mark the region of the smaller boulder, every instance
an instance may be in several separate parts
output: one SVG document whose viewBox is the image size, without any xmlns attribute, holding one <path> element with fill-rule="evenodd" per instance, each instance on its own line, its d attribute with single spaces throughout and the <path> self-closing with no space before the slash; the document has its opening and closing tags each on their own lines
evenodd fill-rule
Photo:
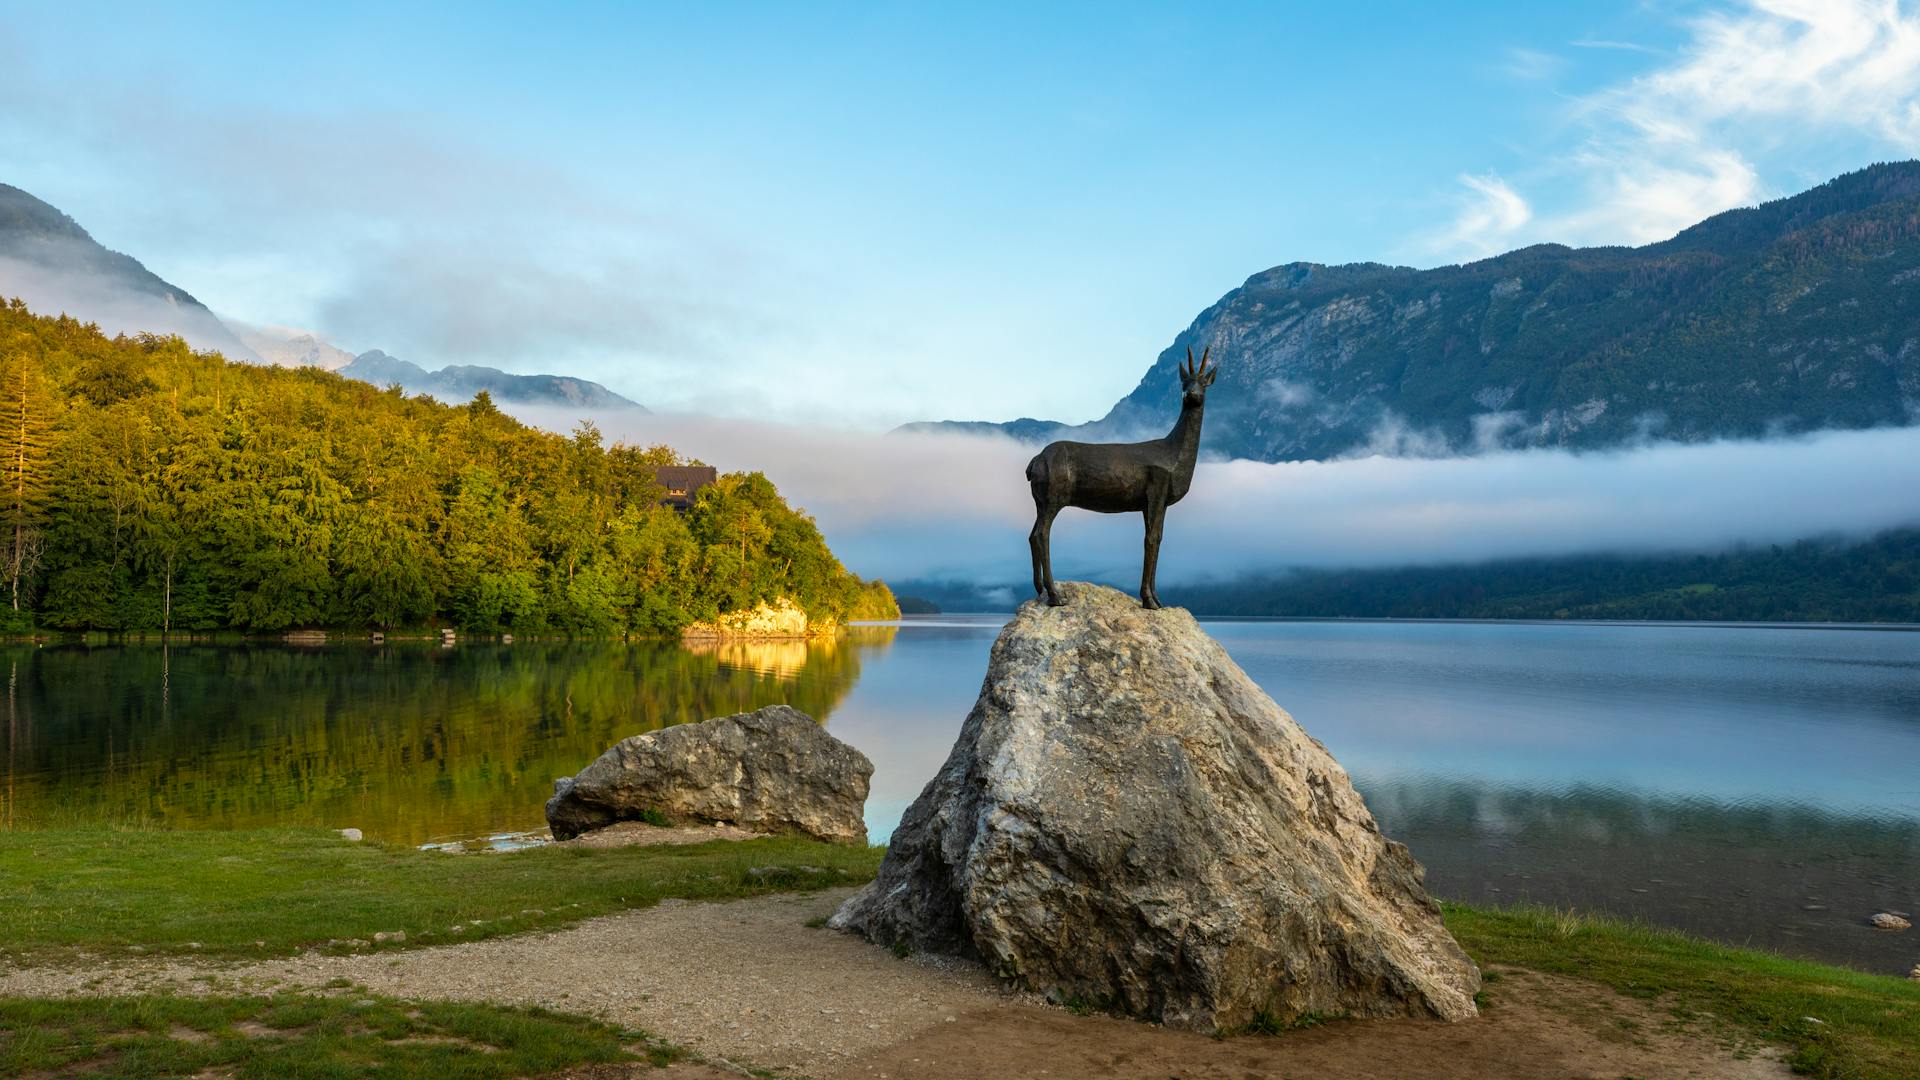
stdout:
<svg viewBox="0 0 1920 1080">
<path fill-rule="evenodd" d="M 558 779 L 545 811 L 555 839 L 566 840 L 620 821 L 656 819 L 729 824 L 762 832 L 796 832 L 832 843 L 865 844 L 863 811 L 873 767 L 865 755 L 831 735 L 814 719 L 786 705 L 773 705 L 752 712 L 673 726 L 621 740 L 573 778 Z"/>
<path fill-rule="evenodd" d="M 1886 912 L 1880 912 L 1871 917 L 1870 922 L 1874 927 L 1884 930 L 1899 931 L 1908 929 L 1912 926 L 1910 920 L 1898 914 Z"/>
</svg>

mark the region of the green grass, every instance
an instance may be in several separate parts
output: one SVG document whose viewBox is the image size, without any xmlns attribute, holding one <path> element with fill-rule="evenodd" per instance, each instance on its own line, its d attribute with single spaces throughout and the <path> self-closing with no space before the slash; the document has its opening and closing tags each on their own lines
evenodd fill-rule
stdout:
<svg viewBox="0 0 1920 1080">
<path fill-rule="evenodd" d="M 1726 1027 L 1788 1050 L 1787 1062 L 1799 1073 L 1837 1080 L 1910 1080 L 1920 1076 L 1920 983 L 1719 945 L 1682 934 L 1623 921 L 1536 908 L 1489 910 L 1450 904 L 1445 907 L 1448 928 L 1476 960 L 1583 978 L 1669 1009 L 1678 1020 Z"/>
<path fill-rule="evenodd" d="M 386 1080 L 531 1076 L 590 1063 L 649 1060 L 663 1065 L 681 1054 L 639 1032 L 623 1032 L 599 1022 L 540 1010 L 462 1003 L 406 1003 L 349 989 L 337 995 L 282 994 L 264 997 L 179 997 L 160 995 L 62 1000 L 0 999 L 0 1077 L 39 1074 L 108 1078 L 194 1075 L 205 1070 L 238 1078 L 305 1080 L 362 1077 Z"/>
<path fill-rule="evenodd" d="M 872 878 L 882 851 L 784 837 L 691 845 L 589 849 L 559 845 L 506 854 L 451 854 L 345 841 L 332 832 L 316 830 L 205 831 L 79 828 L 0 833 L 0 893 L 6 908 L 0 923 L 0 952 L 18 959 L 53 959 L 74 949 L 111 953 L 132 950 L 260 957 L 338 941 L 371 942 L 376 932 L 405 932 L 405 947 L 477 939 L 559 925 L 672 897 L 713 900 L 860 883 Z"/>
<path fill-rule="evenodd" d="M 18 959 L 54 962 L 79 951 L 112 956 L 133 950 L 256 958 L 399 929 L 407 947 L 484 938 L 559 925 L 672 897 L 711 900 L 858 883 L 871 879 L 882 851 L 782 838 L 694 845 L 595 849 L 559 846 L 495 855 L 455 855 L 347 841 L 318 830 L 179 831 L 97 828 L 0 833 L 0 950 Z M 1539 909 L 1486 909 L 1447 905 L 1448 927 L 1481 965 L 1512 966 L 1583 978 L 1654 1003 L 1683 1021 L 1785 1047 L 1790 1065 L 1807 1074 L 1839 1080 L 1909 1080 L 1920 1075 L 1920 983 L 1731 948 L 1638 924 Z M 235 1043 L 223 1036 L 174 1047 L 142 1017 L 206 1016 L 177 1023 L 211 1033 L 222 1010 L 271 1010 L 286 999 L 133 999 L 71 1002 L 0 1001 L 0 1072 L 60 1067 L 25 1063 L 87 1047 L 102 1070 L 147 1062 L 141 1055 L 244 1053 L 248 1063 L 265 1061 L 274 1044 Z M 345 1005 L 328 998 L 328 1026 L 314 1022 L 313 1060 L 361 1064 L 288 1072 L 289 1063 L 234 1065 L 236 1075 L 413 1075 L 424 1055 L 463 1052 L 458 1041 L 393 1042 L 373 1020 L 343 1020 Z M 588 1023 L 547 1014 L 473 1008 L 470 1024 L 527 1018 L 526 1054 L 535 1054 L 549 1026 Z M 374 999 L 369 1018 L 399 1010 L 420 1023 L 449 1025 L 465 1006 L 403 1006 Z M 498 1048 L 485 1061 L 517 1068 Z"/>
</svg>

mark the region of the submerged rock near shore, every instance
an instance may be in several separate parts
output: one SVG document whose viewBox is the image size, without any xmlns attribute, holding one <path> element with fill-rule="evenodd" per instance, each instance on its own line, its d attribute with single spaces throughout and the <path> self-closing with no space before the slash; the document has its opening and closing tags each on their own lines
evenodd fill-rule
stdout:
<svg viewBox="0 0 1920 1080">
<path fill-rule="evenodd" d="M 846 902 L 830 922 L 882 944 L 978 957 L 998 973 L 1053 997 L 1210 1032 L 1316 1016 L 1471 1018 L 1480 973 L 1447 932 L 1407 848 L 1384 837 L 1338 762 L 1249 679 L 1184 609 L 1147 610 L 1116 590 L 1069 582 L 1063 608 L 1027 603 L 995 643 L 983 689 L 946 763 L 903 817 L 876 880 Z"/>
<path fill-rule="evenodd" d="M 622 821 L 661 817 L 675 823 L 698 822 L 730 824 L 761 832 L 798 832 L 827 842 L 865 844 L 864 810 L 873 764 L 859 751 L 833 737 L 815 720 L 790 706 L 774 705 L 751 712 L 670 727 L 621 740 L 572 778 L 559 779 L 545 810 L 555 838 L 563 840 Z"/>
</svg>

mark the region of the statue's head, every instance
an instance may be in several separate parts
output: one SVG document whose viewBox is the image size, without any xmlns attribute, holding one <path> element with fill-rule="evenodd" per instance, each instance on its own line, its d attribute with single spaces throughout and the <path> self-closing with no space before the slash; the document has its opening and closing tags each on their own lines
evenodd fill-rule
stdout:
<svg viewBox="0 0 1920 1080">
<path fill-rule="evenodd" d="M 1209 366 L 1210 345 L 1204 349 L 1200 362 L 1196 365 L 1189 346 L 1187 350 L 1187 358 L 1180 370 L 1183 399 L 1183 404 L 1199 405 L 1204 403 L 1206 391 L 1214 382 L 1218 372 L 1218 366 Z"/>
</svg>

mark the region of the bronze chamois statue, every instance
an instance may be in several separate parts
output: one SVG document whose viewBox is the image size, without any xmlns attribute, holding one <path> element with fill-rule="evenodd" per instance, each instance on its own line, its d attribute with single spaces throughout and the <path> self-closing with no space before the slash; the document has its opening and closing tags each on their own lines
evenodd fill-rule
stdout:
<svg viewBox="0 0 1920 1080">
<path fill-rule="evenodd" d="M 1161 608 L 1154 583 L 1166 508 L 1184 497 L 1190 486 L 1198 452 L 1206 392 L 1217 376 L 1218 366 L 1208 367 L 1210 345 L 1196 366 L 1189 347 L 1181 370 L 1182 406 L 1178 420 L 1167 437 L 1145 443 L 1095 444 L 1066 441 L 1051 442 L 1025 468 L 1036 506 L 1036 521 L 1030 536 L 1035 590 L 1052 606 L 1063 605 L 1051 572 L 1050 528 L 1059 510 L 1071 506 L 1103 513 L 1142 512 L 1145 524 L 1145 542 L 1140 599 L 1147 610 Z"/>
</svg>

